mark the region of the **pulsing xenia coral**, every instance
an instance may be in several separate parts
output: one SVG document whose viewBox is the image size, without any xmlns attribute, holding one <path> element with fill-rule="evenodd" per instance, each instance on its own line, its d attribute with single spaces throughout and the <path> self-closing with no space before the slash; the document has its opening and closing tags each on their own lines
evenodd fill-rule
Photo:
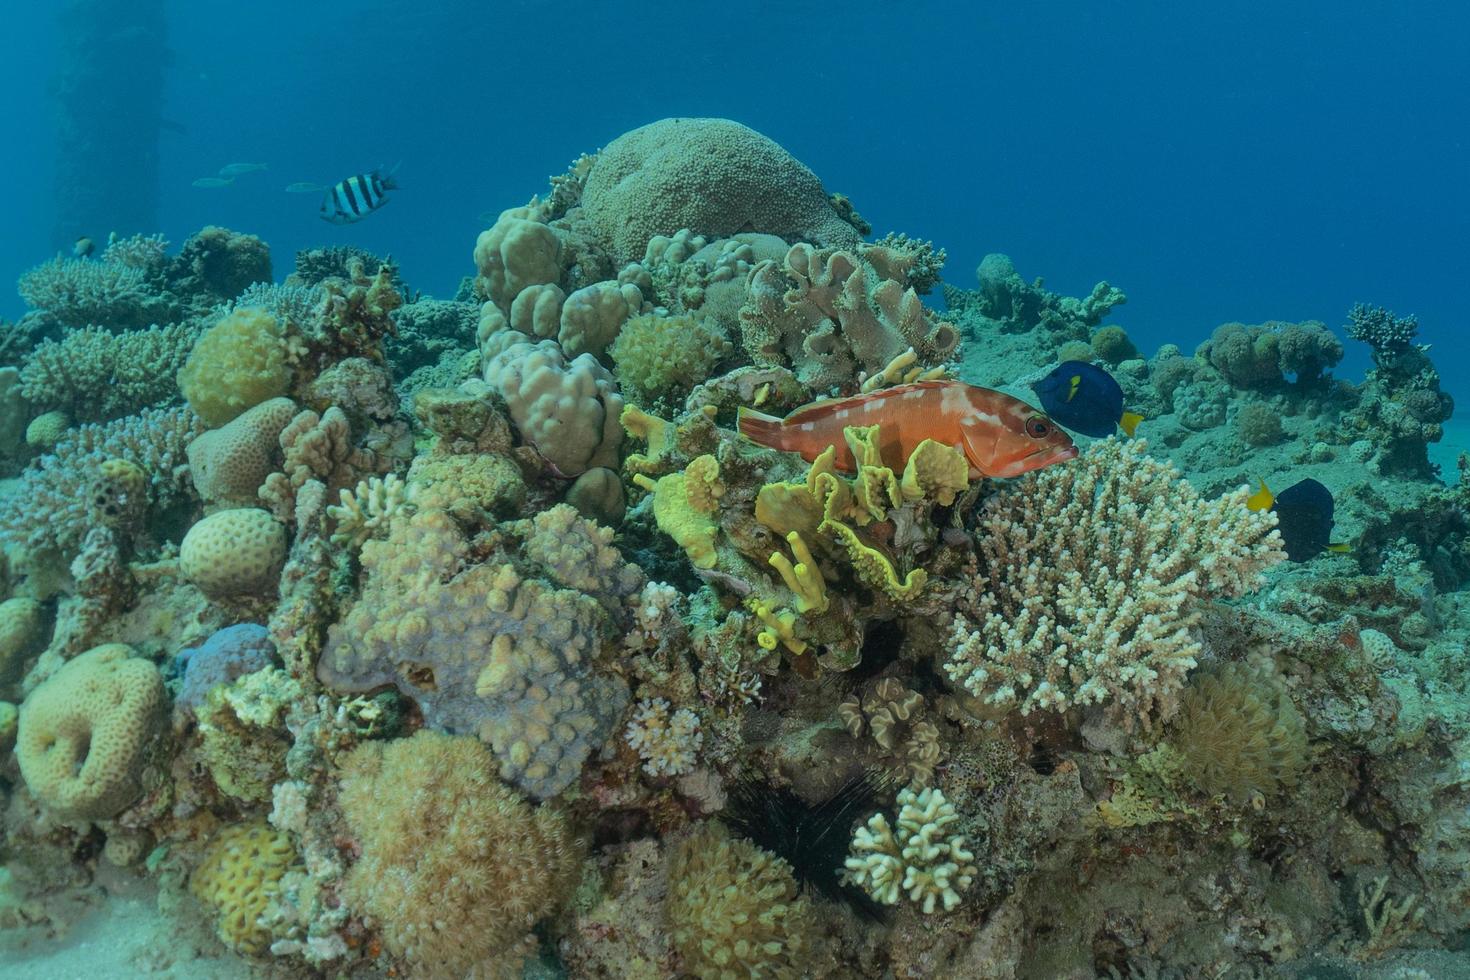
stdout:
<svg viewBox="0 0 1470 980">
<path fill-rule="evenodd" d="M 1019 705 L 1021 713 L 1108 702 L 1143 715 L 1159 702 L 1172 699 L 1201 649 L 1195 626 L 1205 597 L 1237 597 L 1255 587 L 1264 571 L 1285 558 L 1274 514 L 1247 509 L 1247 486 L 1212 501 L 1204 500 L 1173 466 L 1147 456 L 1144 442 L 1109 439 L 1092 445 L 1077 461 L 1044 470 L 1030 483 L 987 500 L 977 540 L 988 578 L 976 584 L 969 616 L 957 615 L 951 636 L 955 646 L 945 669 L 951 679 L 994 706 Z"/>
</svg>

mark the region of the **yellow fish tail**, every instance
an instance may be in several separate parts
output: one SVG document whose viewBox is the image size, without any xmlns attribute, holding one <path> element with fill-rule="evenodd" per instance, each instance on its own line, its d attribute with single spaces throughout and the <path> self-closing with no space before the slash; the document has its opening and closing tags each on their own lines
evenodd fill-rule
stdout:
<svg viewBox="0 0 1470 980">
<path fill-rule="evenodd" d="M 1332 543 L 1327 546 L 1327 551 L 1339 554 L 1347 554 L 1351 553 L 1351 545 L 1347 543 Z"/>
<path fill-rule="evenodd" d="M 1137 413 L 1125 411 L 1119 421 L 1119 425 L 1128 437 L 1134 437 L 1137 427 L 1145 419 L 1142 415 Z"/>
<path fill-rule="evenodd" d="M 1274 505 L 1275 500 L 1274 495 L 1269 488 L 1263 478 L 1257 477 L 1260 489 L 1248 497 L 1246 504 L 1248 509 L 1252 511 L 1267 511 Z"/>
</svg>

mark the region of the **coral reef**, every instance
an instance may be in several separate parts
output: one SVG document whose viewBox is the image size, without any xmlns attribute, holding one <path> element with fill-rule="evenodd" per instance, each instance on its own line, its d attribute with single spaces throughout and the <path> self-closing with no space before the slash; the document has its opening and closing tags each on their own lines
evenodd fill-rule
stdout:
<svg viewBox="0 0 1470 980">
<path fill-rule="evenodd" d="M 262 823 L 226 827 L 210 842 L 190 878 L 190 887 L 195 896 L 212 909 L 217 918 L 216 930 L 220 940 L 232 949 L 248 955 L 264 954 L 272 938 L 271 931 L 259 922 L 280 890 L 282 876 L 298 858 L 288 836 Z"/>
</svg>

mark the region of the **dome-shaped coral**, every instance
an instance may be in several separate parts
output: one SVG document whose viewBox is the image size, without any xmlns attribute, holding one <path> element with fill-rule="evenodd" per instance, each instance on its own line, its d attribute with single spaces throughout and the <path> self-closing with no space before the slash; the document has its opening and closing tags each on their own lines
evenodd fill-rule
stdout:
<svg viewBox="0 0 1470 980">
<path fill-rule="evenodd" d="M 671 403 L 683 398 L 694 386 L 707 379 L 717 363 L 730 352 L 731 346 L 720 330 L 688 315 L 662 316 L 652 314 L 633 317 L 624 326 L 609 350 L 622 391 L 635 403 L 648 408 L 659 397 Z"/>
<path fill-rule="evenodd" d="M 211 598 L 242 594 L 262 594 L 274 589 L 286 554 L 286 529 L 266 511 L 254 508 L 239 508 L 217 512 L 191 526 L 180 547 L 180 565 L 184 577 Z"/>
<path fill-rule="evenodd" d="M 107 644 L 75 657 L 33 691 L 20 708 L 17 754 L 25 782 L 37 799 L 63 819 L 97 820 L 111 818 L 136 800 L 142 789 L 139 780 L 147 749 L 161 726 L 165 693 L 160 673 L 150 661 L 133 657 L 131 648 L 122 644 Z"/>
<path fill-rule="evenodd" d="M 291 377 L 287 361 L 287 347 L 281 322 L 262 309 L 248 307 L 235 310 L 222 318 L 198 339 L 178 377 L 179 386 L 189 404 L 205 423 L 211 426 L 223 425 L 251 407 L 286 393 Z"/>
</svg>

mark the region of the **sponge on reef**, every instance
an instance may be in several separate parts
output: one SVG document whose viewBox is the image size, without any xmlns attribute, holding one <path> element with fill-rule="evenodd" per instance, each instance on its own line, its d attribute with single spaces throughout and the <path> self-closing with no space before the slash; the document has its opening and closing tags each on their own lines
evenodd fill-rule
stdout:
<svg viewBox="0 0 1470 980">
<path fill-rule="evenodd" d="M 262 308 L 235 309 L 200 336 L 178 376 L 179 386 L 188 403 L 205 423 L 211 426 L 222 425 L 252 407 L 286 392 L 292 379 L 287 360 L 288 350 L 281 323 Z"/>
<path fill-rule="evenodd" d="M 410 738 L 363 745 L 345 757 L 339 801 L 362 852 L 348 874 L 343 893 L 351 907 L 371 918 L 389 952 L 408 960 L 416 976 L 460 977 L 516 945 L 539 919 L 551 913 L 578 880 L 582 850 L 562 812 L 550 806 L 532 806 L 495 778 L 496 762 L 487 749 L 473 738 L 420 731 Z"/>
<path fill-rule="evenodd" d="M 161 676 L 151 661 L 131 656 L 133 650 L 124 644 L 106 644 L 73 658 L 30 694 L 20 709 L 16 752 L 23 777 L 34 796 L 62 819 L 97 820 L 112 818 L 137 799 L 142 791 L 139 779 L 149 745 L 161 727 L 166 696 Z"/>
</svg>

